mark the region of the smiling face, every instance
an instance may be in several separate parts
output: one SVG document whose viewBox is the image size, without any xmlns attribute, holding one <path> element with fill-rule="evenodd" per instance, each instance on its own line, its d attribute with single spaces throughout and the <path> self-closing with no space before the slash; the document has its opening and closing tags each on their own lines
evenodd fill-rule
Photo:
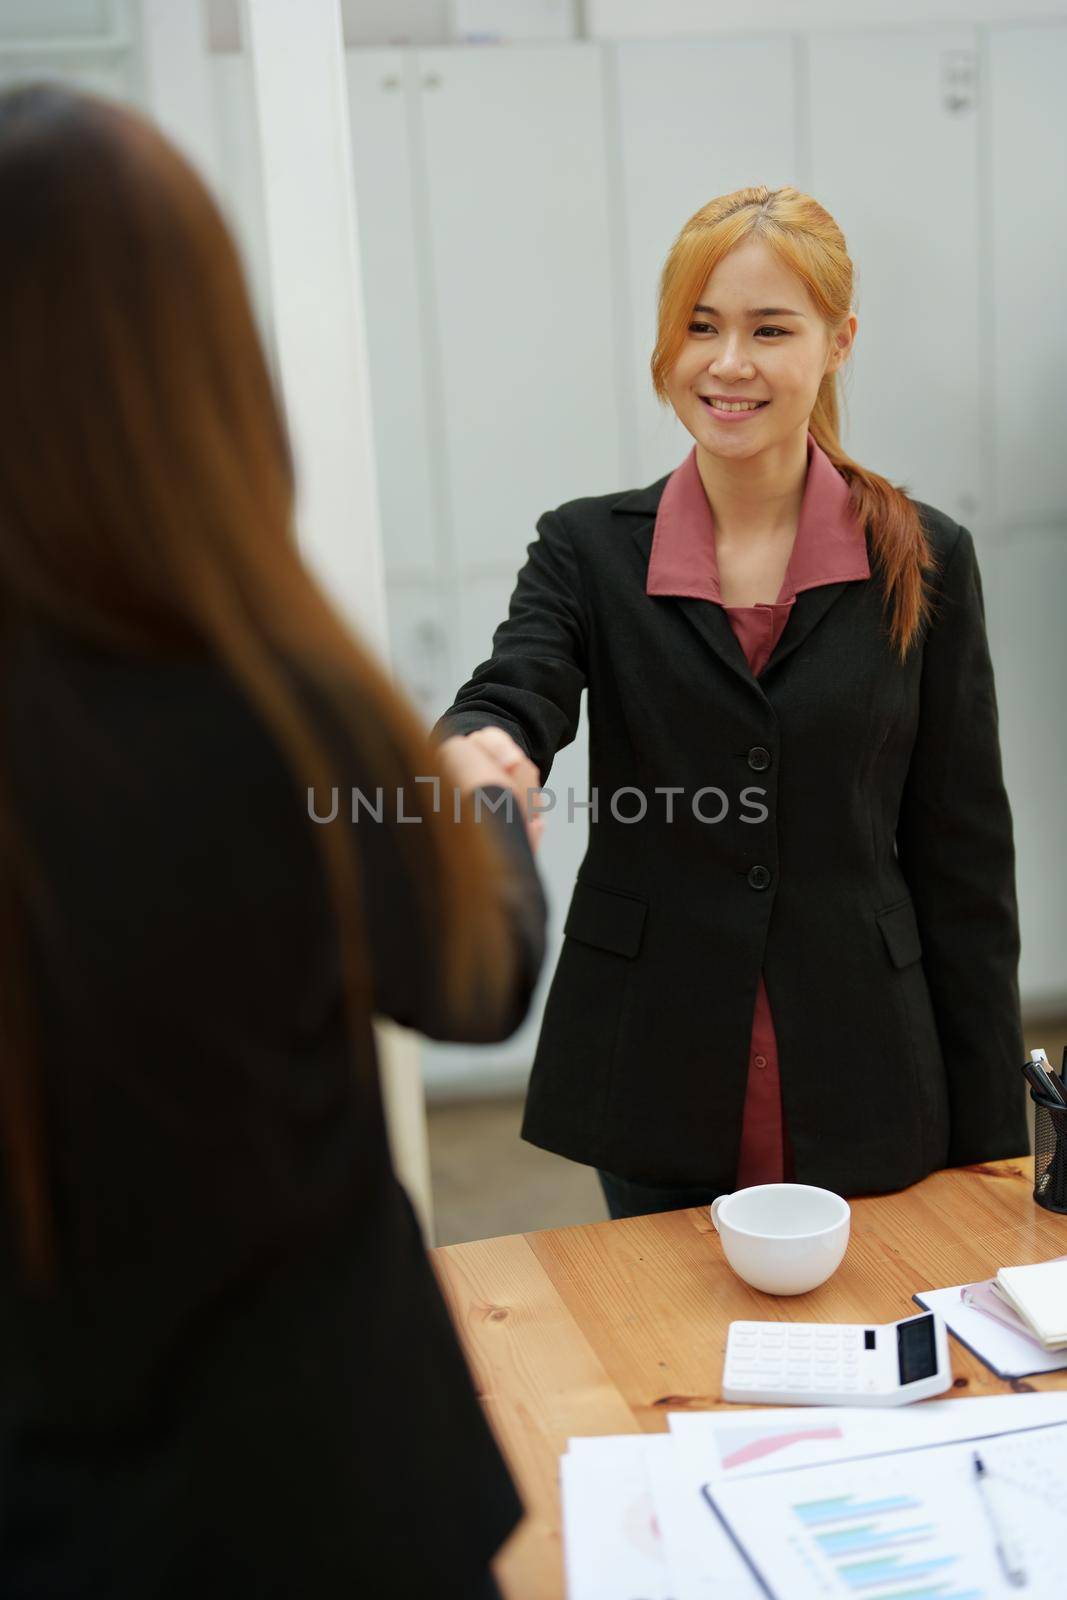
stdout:
<svg viewBox="0 0 1067 1600">
<path fill-rule="evenodd" d="M 749 240 L 732 249 L 712 271 L 695 306 L 685 345 L 666 383 L 667 395 L 677 415 L 701 449 L 718 458 L 744 459 L 805 435 L 823 374 L 842 365 L 854 340 L 857 319 L 852 314 L 832 336 L 802 281 L 760 240 Z"/>
</svg>

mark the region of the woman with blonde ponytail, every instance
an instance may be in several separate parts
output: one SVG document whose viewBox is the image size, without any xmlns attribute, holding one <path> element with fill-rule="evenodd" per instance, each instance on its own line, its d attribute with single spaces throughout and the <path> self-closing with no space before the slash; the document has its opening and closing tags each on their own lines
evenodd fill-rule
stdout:
<svg viewBox="0 0 1067 1600">
<path fill-rule="evenodd" d="M 555 753 L 575 736 L 582 688 L 588 688 L 591 799 L 589 847 L 580 867 L 530 1083 L 523 1133 L 533 1143 L 596 1167 L 613 1217 L 705 1203 L 736 1186 L 793 1179 L 849 1193 L 902 1188 L 936 1169 L 1025 1151 L 1012 820 L 1002 779 L 995 693 L 974 544 L 969 531 L 848 456 L 839 439 L 837 380 L 856 340 L 852 266 L 840 228 L 820 204 L 795 189 L 753 187 L 710 201 L 681 229 L 662 274 L 652 382 L 695 441 L 676 471 L 647 488 L 574 501 L 544 515 L 490 658 L 460 691 L 438 732 L 484 743 L 511 759 L 530 785 L 547 781 Z"/>
</svg>

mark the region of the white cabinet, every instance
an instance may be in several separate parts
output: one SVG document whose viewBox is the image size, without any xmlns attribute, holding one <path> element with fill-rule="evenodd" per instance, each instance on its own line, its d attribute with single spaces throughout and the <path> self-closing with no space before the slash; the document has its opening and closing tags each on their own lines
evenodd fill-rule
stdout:
<svg viewBox="0 0 1067 1600">
<path fill-rule="evenodd" d="M 655 340 L 659 280 L 664 260 L 684 222 L 707 201 L 745 186 L 798 183 L 794 44 L 789 37 L 622 44 L 608 51 L 615 81 L 613 146 L 618 158 L 618 234 L 623 249 L 617 266 L 629 288 L 626 321 L 619 331 L 626 352 L 625 392 L 632 443 L 626 476 L 632 485 L 652 482 L 678 465 L 693 443 L 670 409 L 659 406 L 652 389 L 649 364 Z"/>
<path fill-rule="evenodd" d="M 601 54 L 594 46 L 420 52 L 421 108 L 435 327 L 440 354 L 441 390 L 431 397 L 447 460 L 447 505 L 457 569 L 515 574 L 540 512 L 570 497 L 620 488 L 618 370 L 615 362 L 618 310 L 609 240 Z"/>
<path fill-rule="evenodd" d="M 1021 988 L 1030 1005 L 1063 1011 L 1067 912 L 1064 800 L 1067 795 L 1067 730 L 1062 707 L 1067 677 L 1067 638 L 1062 601 L 1067 591 L 1067 391 L 1063 287 L 1067 232 L 1061 198 L 1067 185 L 1067 138 L 1064 127 L 1063 86 L 1067 72 L 1067 26 L 1051 25 L 991 29 L 988 47 L 989 128 L 986 143 L 991 254 L 988 311 L 982 342 L 981 404 L 987 418 L 997 516 L 995 552 L 983 553 L 987 612 L 998 671 L 998 695 L 1006 776 L 1014 810 L 1022 932 Z"/>
<path fill-rule="evenodd" d="M 422 213 L 416 167 L 420 155 L 409 135 L 417 63 L 409 51 L 348 51 L 346 60 L 361 262 L 363 271 L 386 582 L 439 575 L 441 527 L 435 499 L 437 461 L 433 445 L 437 329 L 432 307 L 433 283 L 421 235 Z"/>
<path fill-rule="evenodd" d="M 622 321 L 618 265 L 611 243 L 602 52 L 592 47 L 570 46 L 506 50 L 361 51 L 349 53 L 349 86 L 394 667 L 428 722 L 441 713 L 475 665 L 486 658 L 541 511 L 577 495 L 624 487 L 633 477 L 621 464 Z M 480 1049 L 428 1045 L 424 1059 L 427 1082 L 454 1088 L 519 1077 L 532 1058 L 540 1006 L 520 1034 L 503 1046 Z M 584 812 L 569 824 L 563 813 L 550 819 L 540 861 L 554 913 L 547 981 L 561 940 L 560 924 L 585 842 Z M 584 728 L 552 780 L 586 793 Z"/>
<path fill-rule="evenodd" d="M 1067 190 L 1067 149 L 1063 89 L 1067 76 L 1067 25 L 991 29 L 989 51 L 990 134 L 988 145 L 993 280 L 992 317 L 983 339 L 982 402 L 995 422 L 991 429 L 999 520 L 1004 530 L 1057 527 L 1067 543 L 1067 386 L 1065 382 L 1064 303 L 1067 221 L 1062 198 Z"/>
<path fill-rule="evenodd" d="M 391 664 L 394 672 L 427 724 L 432 724 L 451 701 L 460 679 L 456 632 L 449 597 L 432 577 L 410 582 L 389 578 L 386 596 Z"/>
<path fill-rule="evenodd" d="M 987 381 L 981 336 L 978 136 L 976 92 L 977 42 L 973 29 L 947 28 L 811 36 L 807 45 L 811 191 L 838 220 L 857 269 L 856 306 L 859 322 L 842 432 L 846 449 L 858 460 L 980 533 L 988 526 L 988 491 L 983 479 L 982 386 Z"/>
<path fill-rule="evenodd" d="M 999 540 L 982 555 L 983 579 L 990 640 L 996 667 L 998 705 L 1005 776 L 1013 809 L 1022 946 L 1019 980 L 1024 1004 L 1032 1009 L 1063 1015 L 1067 942 L 1067 896 L 1064 891 L 1067 752 L 1063 707 L 1067 670 L 1067 641 L 1063 628 L 1063 596 L 1067 591 L 1067 535 L 1063 528 Z"/>
<path fill-rule="evenodd" d="M 1022 943 L 1020 986 L 1027 1006 L 1063 1004 L 1067 935 L 1062 806 L 1067 770 L 1067 735 L 1057 708 L 1067 676 L 1067 640 L 1056 607 L 1067 586 L 1067 460 L 1065 456 L 1064 325 L 1060 285 L 1067 234 L 1055 197 L 1067 181 L 1067 142 L 1063 137 L 1062 84 L 1067 65 L 1067 28 L 1010 28 L 979 35 L 966 27 L 810 37 L 811 188 L 841 222 L 859 270 L 859 327 L 845 436 L 849 451 L 970 527 L 977 537 L 997 682 L 1005 779 L 1013 806 Z"/>
</svg>

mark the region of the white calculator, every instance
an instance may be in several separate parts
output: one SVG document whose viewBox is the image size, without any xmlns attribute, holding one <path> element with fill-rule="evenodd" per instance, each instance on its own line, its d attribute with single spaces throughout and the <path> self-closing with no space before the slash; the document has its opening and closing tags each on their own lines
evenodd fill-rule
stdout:
<svg viewBox="0 0 1067 1600">
<path fill-rule="evenodd" d="M 733 1402 L 772 1405 L 897 1406 L 945 1392 L 953 1381 L 945 1326 L 941 1317 L 928 1313 L 894 1323 L 873 1326 L 734 1321 L 730 1324 L 723 1375 L 722 1399 Z"/>
</svg>

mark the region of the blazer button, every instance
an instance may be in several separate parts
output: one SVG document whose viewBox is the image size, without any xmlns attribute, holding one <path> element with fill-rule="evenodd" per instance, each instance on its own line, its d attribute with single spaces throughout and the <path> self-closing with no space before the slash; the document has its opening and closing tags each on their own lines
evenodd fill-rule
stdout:
<svg viewBox="0 0 1067 1600">
<path fill-rule="evenodd" d="M 755 771 L 764 771 L 771 766 L 772 758 L 770 752 L 764 747 L 757 746 L 750 749 L 747 759 L 749 767 Z"/>
<path fill-rule="evenodd" d="M 772 876 L 770 870 L 761 863 L 750 868 L 747 876 L 749 884 L 753 889 L 762 890 L 769 886 Z"/>
</svg>

